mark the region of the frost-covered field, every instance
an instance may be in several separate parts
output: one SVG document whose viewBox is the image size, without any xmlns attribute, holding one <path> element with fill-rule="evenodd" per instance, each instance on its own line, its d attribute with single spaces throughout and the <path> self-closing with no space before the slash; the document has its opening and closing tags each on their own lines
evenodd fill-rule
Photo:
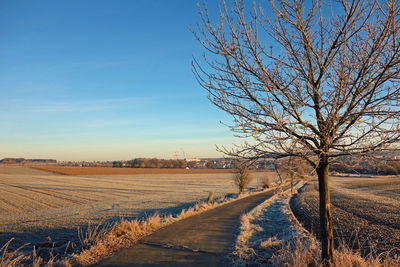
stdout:
<svg viewBox="0 0 400 267">
<path fill-rule="evenodd" d="M 330 177 L 333 221 L 334 225 L 335 247 L 334 259 L 336 266 L 392 266 L 400 267 L 400 227 L 400 205 L 399 201 L 400 189 L 400 177 L 392 176 L 349 176 L 340 177 L 334 176 Z M 290 190 L 274 196 L 241 217 L 241 225 L 240 232 L 237 238 L 234 251 L 229 258 L 233 266 L 323 266 L 320 262 L 320 245 L 313 235 L 306 231 L 304 226 L 318 235 L 319 230 L 318 211 L 318 193 L 315 189 L 315 181 L 311 181 L 303 187 L 299 182 L 297 186 L 298 194 L 290 197 Z M 297 213 L 297 219 L 292 212 Z"/>
<path fill-rule="evenodd" d="M 330 177 L 331 202 L 334 231 L 334 235 L 338 240 L 343 239 L 366 254 L 372 249 L 379 252 L 391 251 L 392 254 L 400 255 L 400 176 L 361 176 L 349 175 L 347 176 L 334 176 Z M 300 191 L 301 193 L 292 199 L 291 206 L 298 219 L 304 224 L 306 228 L 318 234 L 318 215 L 319 213 L 317 183 L 311 183 Z"/>
<path fill-rule="evenodd" d="M 45 246 L 51 244 L 61 249 L 69 241 L 77 241 L 77 226 L 86 226 L 88 222 L 95 223 L 111 222 L 122 218 L 136 218 L 158 211 L 162 213 L 174 213 L 191 205 L 195 202 L 207 198 L 210 191 L 214 192 L 214 197 L 219 197 L 227 194 L 231 194 L 237 191 L 232 181 L 232 174 L 228 173 L 208 174 L 152 174 L 130 175 L 111 175 L 79 176 L 59 175 L 43 171 L 18 167 L 7 167 L 1 166 L 0 174 L 0 246 L 12 237 L 16 238 L 11 247 L 16 247 L 28 242 Z M 274 175 L 263 173 L 253 173 L 253 187 L 263 175 Z"/>
</svg>

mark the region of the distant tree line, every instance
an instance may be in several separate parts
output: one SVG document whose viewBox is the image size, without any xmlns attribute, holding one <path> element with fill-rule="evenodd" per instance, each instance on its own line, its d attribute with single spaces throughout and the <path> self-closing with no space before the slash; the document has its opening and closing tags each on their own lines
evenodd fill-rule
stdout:
<svg viewBox="0 0 400 267">
<path fill-rule="evenodd" d="M 330 171 L 343 173 L 364 174 L 391 175 L 396 175 L 400 174 L 400 160 L 390 159 L 396 157 L 391 155 L 380 155 L 380 158 L 347 156 L 339 157 L 331 166 Z M 313 170 L 309 164 L 303 160 L 298 159 L 294 160 L 291 157 L 279 159 L 274 162 L 274 167 L 278 175 L 284 181 L 287 177 L 294 176 L 300 178 L 305 177 L 311 174 Z"/>
<path fill-rule="evenodd" d="M 340 161 L 336 163 L 331 165 L 331 171 L 341 172 L 348 173 L 369 174 L 388 175 L 396 175 L 400 174 L 400 161 L 394 160 L 385 160 L 361 159 L 359 160 L 352 160 Z"/>
<path fill-rule="evenodd" d="M 179 159 L 169 159 L 147 158 L 136 158 L 129 161 L 122 162 L 120 161 L 114 161 L 112 167 L 116 167 L 137 168 L 188 168 L 186 167 L 193 168 L 197 168 L 197 162 L 186 162 L 185 160 Z"/>
<path fill-rule="evenodd" d="M 133 168 L 184 168 L 188 167 L 186 161 L 178 159 L 168 159 L 148 158 L 137 158 L 130 161 L 128 161 L 128 166 L 132 167 Z"/>
<path fill-rule="evenodd" d="M 398 157 L 391 155 L 384 155 L 379 158 L 369 157 L 360 158 L 362 157 L 354 157 L 348 156 L 339 158 L 339 160 L 332 165 L 331 169 L 332 171 L 349 173 L 370 174 L 391 175 L 395 175 L 400 174 L 400 161 L 395 159 Z"/>
</svg>

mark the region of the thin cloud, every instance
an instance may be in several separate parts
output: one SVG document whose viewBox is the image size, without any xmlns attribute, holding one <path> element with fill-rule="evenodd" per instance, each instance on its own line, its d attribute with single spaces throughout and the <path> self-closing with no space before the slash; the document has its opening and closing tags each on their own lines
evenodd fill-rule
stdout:
<svg viewBox="0 0 400 267">
<path fill-rule="evenodd" d="M 102 99 L 71 101 L 66 101 L 54 102 L 51 104 L 45 104 L 41 106 L 36 106 L 32 107 L 31 112 L 55 113 L 57 112 L 61 113 L 90 112 L 113 110 L 118 109 L 124 107 L 132 107 L 142 105 L 150 102 L 154 99 L 150 97 L 142 97 L 134 98 L 131 97 L 127 98 L 114 98 Z"/>
</svg>

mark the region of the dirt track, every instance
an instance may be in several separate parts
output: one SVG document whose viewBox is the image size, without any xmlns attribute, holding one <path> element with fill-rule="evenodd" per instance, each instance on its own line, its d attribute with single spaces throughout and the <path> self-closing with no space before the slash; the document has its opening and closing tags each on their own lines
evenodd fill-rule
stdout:
<svg viewBox="0 0 400 267">
<path fill-rule="evenodd" d="M 356 249 L 361 248 L 363 254 L 369 253 L 371 247 L 378 252 L 391 251 L 392 254 L 400 255 L 400 177 L 331 177 L 330 179 L 332 210 L 334 229 L 334 233 L 337 240 L 342 239 L 346 240 L 348 244 Z M 291 204 L 291 208 L 296 216 L 303 224 L 308 229 L 319 235 L 319 202 L 318 198 L 317 183 L 313 182 L 303 188 L 300 194 L 292 199 Z"/>
<path fill-rule="evenodd" d="M 190 266 L 219 266 L 224 265 L 224 257 L 230 250 L 235 238 L 235 232 L 238 228 L 240 223 L 240 215 L 248 211 L 273 195 L 273 190 L 267 192 L 248 197 L 222 206 L 198 215 L 183 220 L 166 227 L 141 240 L 140 244 L 128 249 L 120 251 L 113 257 L 102 262 L 98 266 Z"/>
</svg>

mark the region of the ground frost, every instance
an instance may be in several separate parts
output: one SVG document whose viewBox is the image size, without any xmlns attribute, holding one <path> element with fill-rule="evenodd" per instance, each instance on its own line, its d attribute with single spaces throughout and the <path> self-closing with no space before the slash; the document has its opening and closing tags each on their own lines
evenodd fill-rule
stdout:
<svg viewBox="0 0 400 267">
<path fill-rule="evenodd" d="M 232 266 L 263 265 L 270 263 L 271 259 L 275 252 L 282 248 L 287 242 L 296 239 L 301 239 L 305 240 L 309 238 L 308 232 L 300 226 L 290 209 L 289 203 L 291 195 L 289 189 L 270 198 L 246 214 L 242 215 L 240 232 L 235 245 L 234 251 L 229 257 L 229 261 Z M 295 186 L 296 190 L 302 186 L 303 182 L 297 182 Z"/>
</svg>

